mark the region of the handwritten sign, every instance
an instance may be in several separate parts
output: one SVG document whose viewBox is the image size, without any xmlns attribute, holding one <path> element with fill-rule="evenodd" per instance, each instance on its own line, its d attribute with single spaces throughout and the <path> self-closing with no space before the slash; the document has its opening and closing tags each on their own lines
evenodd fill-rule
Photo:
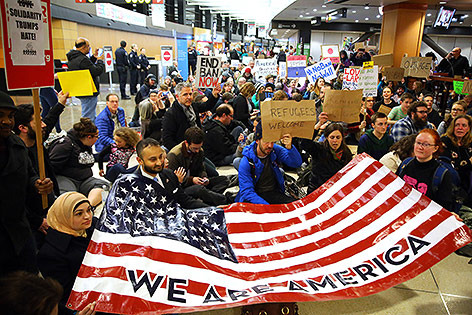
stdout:
<svg viewBox="0 0 472 315">
<path fill-rule="evenodd" d="M 472 92 L 472 80 L 468 80 L 464 81 L 464 82 L 462 90 L 462 94 L 471 94 Z"/>
<path fill-rule="evenodd" d="M 281 78 L 285 78 L 287 75 L 287 66 L 286 62 L 280 62 L 279 65 L 279 75 Z"/>
<path fill-rule="evenodd" d="M 383 105 L 381 105 L 377 111 L 378 112 L 384 113 L 384 114 L 388 116 L 389 112 L 390 114 L 391 109 L 390 107 Z"/>
<path fill-rule="evenodd" d="M 254 71 L 256 75 L 256 78 L 262 77 L 264 78 L 268 75 L 277 75 L 277 63 L 276 59 L 256 59 L 255 62 Z"/>
<path fill-rule="evenodd" d="M 236 59 L 231 59 L 231 62 L 230 67 L 233 68 L 238 68 L 238 67 L 240 63 L 240 61 Z"/>
<path fill-rule="evenodd" d="M 304 70 L 306 66 L 306 56 L 302 55 L 300 56 L 288 56 L 287 59 L 287 77 L 290 78 L 305 77 L 306 75 Z"/>
<path fill-rule="evenodd" d="M 250 62 L 254 60 L 253 57 L 247 56 L 243 56 L 242 59 L 242 63 L 245 65 L 249 65 Z"/>
<path fill-rule="evenodd" d="M 328 58 L 330 59 L 332 63 L 336 63 L 336 64 L 340 62 L 339 50 L 339 46 L 337 44 L 335 45 L 321 45 L 321 51 L 322 59 Z"/>
<path fill-rule="evenodd" d="M 221 68 L 222 62 L 220 57 L 204 56 L 198 56 L 197 61 L 197 66 L 196 77 L 195 79 L 197 88 L 213 88 L 217 86 L 221 72 Z"/>
<path fill-rule="evenodd" d="M 373 97 L 377 96 L 378 74 L 378 66 L 373 66 L 373 68 L 365 69 L 361 69 L 359 76 L 358 89 L 363 89 L 363 96 L 366 97 Z"/>
<path fill-rule="evenodd" d="M 374 62 L 372 61 L 365 61 L 367 62 L 363 62 L 363 69 L 372 69 L 374 65 Z"/>
<path fill-rule="evenodd" d="M 382 54 L 376 55 L 372 57 L 372 60 L 374 64 L 380 66 L 384 66 L 388 67 L 393 66 L 394 62 L 392 53 L 388 53 L 386 54 Z"/>
<path fill-rule="evenodd" d="M 430 74 L 430 70 L 432 59 L 432 57 L 403 57 L 401 63 L 401 68 L 405 68 L 405 76 L 408 76 L 422 78 L 428 78 Z"/>
<path fill-rule="evenodd" d="M 332 79 L 336 78 L 336 73 L 334 69 L 333 65 L 330 59 L 327 58 L 309 67 L 305 68 L 305 72 L 310 82 L 314 84 L 316 80 L 317 79 L 321 77 L 328 81 Z"/>
<path fill-rule="evenodd" d="M 312 100 L 303 100 L 299 102 L 293 101 L 270 101 L 264 101 L 261 106 L 261 120 L 263 132 L 263 141 L 270 142 L 279 140 L 282 135 L 289 133 L 294 137 L 312 139 L 314 127 L 316 123 L 316 115 L 315 102 Z"/>
<path fill-rule="evenodd" d="M 386 67 L 388 68 L 384 68 L 383 71 L 384 76 L 386 76 L 387 81 L 401 81 L 404 77 L 404 75 L 405 69 L 401 68 L 393 67 Z"/>
<path fill-rule="evenodd" d="M 359 122 L 359 116 L 363 94 L 363 90 L 355 90 L 351 91 L 345 90 L 333 90 L 329 89 L 325 91 L 325 98 L 323 106 L 323 110 L 327 113 L 330 120 L 335 121 L 343 121 L 349 123 Z"/>
<path fill-rule="evenodd" d="M 453 81 L 453 85 L 454 91 L 456 94 L 459 94 L 462 95 L 466 93 L 463 93 L 463 89 L 464 83 L 463 81 Z"/>
<path fill-rule="evenodd" d="M 358 89 L 359 76 L 361 68 L 345 68 L 344 71 L 343 78 L 343 82 L 342 89 L 354 90 Z"/>
</svg>

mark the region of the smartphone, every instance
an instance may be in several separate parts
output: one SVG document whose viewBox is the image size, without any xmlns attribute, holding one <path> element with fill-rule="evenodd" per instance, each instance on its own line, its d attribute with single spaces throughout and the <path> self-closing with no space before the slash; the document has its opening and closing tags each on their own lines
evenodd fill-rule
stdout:
<svg viewBox="0 0 472 315">
<path fill-rule="evenodd" d="M 104 51 L 103 50 L 102 48 L 98 48 L 98 57 L 101 57 L 102 56 Z"/>
</svg>

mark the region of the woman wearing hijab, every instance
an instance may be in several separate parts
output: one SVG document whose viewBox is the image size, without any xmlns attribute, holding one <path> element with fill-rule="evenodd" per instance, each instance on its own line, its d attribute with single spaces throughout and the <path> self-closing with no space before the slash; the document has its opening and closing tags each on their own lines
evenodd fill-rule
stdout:
<svg viewBox="0 0 472 315">
<path fill-rule="evenodd" d="M 65 306 L 72 289 L 74 282 L 79 270 L 93 231 L 92 223 L 93 219 L 93 209 L 89 201 L 84 195 L 77 192 L 68 192 L 59 196 L 49 210 L 47 217 L 47 222 L 49 226 L 44 244 L 38 254 L 38 266 L 41 272 L 44 277 L 50 277 L 56 280 L 62 285 L 64 292 L 59 307 L 59 314 L 75 314 L 72 310 L 67 309 Z"/>
</svg>

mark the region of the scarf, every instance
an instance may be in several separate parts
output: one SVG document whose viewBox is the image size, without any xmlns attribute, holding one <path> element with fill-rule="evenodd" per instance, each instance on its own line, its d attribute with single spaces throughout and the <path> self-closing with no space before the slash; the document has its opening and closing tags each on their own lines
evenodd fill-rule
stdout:
<svg viewBox="0 0 472 315">
<path fill-rule="evenodd" d="M 86 237 L 86 230 L 77 231 L 72 228 L 73 216 L 73 212 L 76 207 L 79 203 L 85 202 L 89 202 L 87 198 L 84 195 L 77 192 L 68 192 L 59 196 L 54 203 L 50 208 L 47 215 L 47 222 L 50 227 L 60 232 L 75 236 Z"/>
<path fill-rule="evenodd" d="M 190 127 L 194 127 L 197 126 L 196 121 L 196 115 L 192 106 L 190 106 L 188 107 L 179 103 L 179 104 L 183 109 L 185 115 L 190 124 Z"/>
<path fill-rule="evenodd" d="M 334 159 L 339 161 L 340 160 L 342 159 L 343 154 L 343 150 L 341 150 L 337 152 L 330 148 L 330 151 Z"/>
</svg>

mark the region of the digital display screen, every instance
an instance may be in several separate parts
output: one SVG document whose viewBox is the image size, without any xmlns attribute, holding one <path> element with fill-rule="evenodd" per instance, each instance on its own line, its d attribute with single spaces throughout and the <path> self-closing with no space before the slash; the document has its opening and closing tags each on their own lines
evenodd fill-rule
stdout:
<svg viewBox="0 0 472 315">
<path fill-rule="evenodd" d="M 444 7 L 441 7 L 437 15 L 436 21 L 434 22 L 433 27 L 440 27 L 448 29 L 456 11 L 456 9 Z"/>
</svg>

